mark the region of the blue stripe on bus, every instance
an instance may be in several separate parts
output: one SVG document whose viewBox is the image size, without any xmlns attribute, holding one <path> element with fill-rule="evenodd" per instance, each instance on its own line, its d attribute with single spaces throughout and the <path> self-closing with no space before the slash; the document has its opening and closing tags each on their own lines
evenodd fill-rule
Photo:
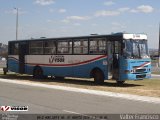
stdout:
<svg viewBox="0 0 160 120">
<path fill-rule="evenodd" d="M 8 70 L 10 70 L 10 71 L 18 73 L 19 71 L 19 61 L 16 59 L 10 58 L 12 59 L 9 58 L 7 62 L 8 66 Z"/>
<path fill-rule="evenodd" d="M 104 58 L 93 62 L 89 62 L 91 63 L 81 65 L 68 67 L 68 66 L 65 67 L 61 66 L 63 67 L 51 66 L 39 66 L 42 68 L 43 72 L 43 74 L 49 76 L 51 75 L 56 76 L 77 77 L 82 77 L 82 78 L 84 77 L 89 78 L 90 76 L 90 74 L 91 70 L 97 67 L 98 68 L 105 72 L 105 79 L 108 79 L 108 74 L 107 65 L 103 65 L 103 61 L 105 60 L 105 61 L 108 59 Z M 9 58 L 8 61 L 9 70 L 13 71 L 14 72 L 18 72 L 19 68 L 19 63 L 17 59 Z M 33 74 L 33 70 L 35 66 L 36 65 L 33 65 L 25 64 L 25 73 L 27 74 L 31 74 L 31 75 Z"/>
</svg>

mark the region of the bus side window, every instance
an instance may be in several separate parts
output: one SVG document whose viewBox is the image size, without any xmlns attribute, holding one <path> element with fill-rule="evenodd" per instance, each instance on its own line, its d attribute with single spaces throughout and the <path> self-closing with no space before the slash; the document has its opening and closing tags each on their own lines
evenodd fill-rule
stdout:
<svg viewBox="0 0 160 120">
<path fill-rule="evenodd" d="M 58 41 L 57 44 L 57 54 L 72 54 L 72 41 L 71 40 L 67 40 L 65 41 Z"/>
<path fill-rule="evenodd" d="M 34 55 L 35 53 L 35 55 L 38 54 L 43 54 L 43 41 L 31 41 L 29 44 L 29 53 Z"/>
<path fill-rule="evenodd" d="M 19 53 L 19 44 L 17 43 L 10 43 L 9 46 L 10 49 L 9 52 L 10 55 L 18 55 Z"/>
<path fill-rule="evenodd" d="M 54 41 L 48 40 L 50 41 L 45 41 L 44 44 L 44 54 L 56 54 L 56 42 Z"/>
<path fill-rule="evenodd" d="M 115 53 L 116 54 L 121 54 L 121 45 L 119 41 L 115 41 L 115 51 L 114 49 Z"/>
<path fill-rule="evenodd" d="M 104 39 L 100 39 L 99 42 L 99 53 L 104 54 L 108 53 L 107 52 L 107 48 L 106 39 L 102 38 Z"/>
<path fill-rule="evenodd" d="M 74 50 L 74 54 L 88 54 L 88 39 L 87 39 L 81 38 L 83 39 L 75 39 L 74 42 L 74 48 L 73 46 Z"/>
<path fill-rule="evenodd" d="M 92 54 L 106 54 L 107 53 L 107 49 L 106 40 L 105 38 L 94 38 L 90 39 L 90 44 L 89 49 L 90 47 L 89 53 Z"/>
</svg>

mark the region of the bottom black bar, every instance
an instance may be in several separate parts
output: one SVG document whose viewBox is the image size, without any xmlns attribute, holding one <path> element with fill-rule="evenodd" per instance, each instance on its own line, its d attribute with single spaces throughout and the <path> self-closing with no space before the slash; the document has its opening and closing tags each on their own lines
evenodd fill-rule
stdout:
<svg viewBox="0 0 160 120">
<path fill-rule="evenodd" d="M 160 114 L 0 114 L 0 120 L 160 120 Z"/>
</svg>

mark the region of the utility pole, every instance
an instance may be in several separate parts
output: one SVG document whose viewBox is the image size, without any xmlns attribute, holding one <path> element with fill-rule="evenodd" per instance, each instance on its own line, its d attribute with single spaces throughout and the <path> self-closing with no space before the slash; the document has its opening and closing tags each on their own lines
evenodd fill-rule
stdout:
<svg viewBox="0 0 160 120">
<path fill-rule="evenodd" d="M 159 43 L 158 56 L 158 67 L 160 67 L 160 22 L 159 24 Z"/>
<path fill-rule="evenodd" d="M 16 40 L 18 40 L 18 17 L 19 13 L 17 12 L 19 12 L 18 9 L 19 8 L 14 8 L 16 11 Z"/>
</svg>

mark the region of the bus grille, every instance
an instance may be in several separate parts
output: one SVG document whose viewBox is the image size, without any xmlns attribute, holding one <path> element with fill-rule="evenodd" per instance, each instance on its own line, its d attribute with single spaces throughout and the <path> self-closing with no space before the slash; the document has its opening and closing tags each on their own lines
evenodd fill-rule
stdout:
<svg viewBox="0 0 160 120">
<path fill-rule="evenodd" d="M 136 69 L 135 73 L 136 72 L 137 73 L 141 73 L 146 72 L 146 69 Z"/>
</svg>

